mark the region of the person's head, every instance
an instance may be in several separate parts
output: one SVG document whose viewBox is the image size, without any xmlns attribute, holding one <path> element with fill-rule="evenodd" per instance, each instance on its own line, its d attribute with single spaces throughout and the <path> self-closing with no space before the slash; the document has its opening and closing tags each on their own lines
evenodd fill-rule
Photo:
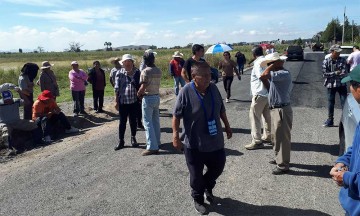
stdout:
<svg viewBox="0 0 360 216">
<path fill-rule="evenodd" d="M 255 45 L 254 47 L 253 45 L 252 52 L 252 53 L 255 58 L 261 56 L 263 56 L 263 48 L 259 45 Z"/>
<path fill-rule="evenodd" d="M 128 70 L 134 67 L 134 64 L 135 60 L 131 54 L 124 54 L 122 57 L 121 61 L 119 62 L 124 68 Z"/>
<path fill-rule="evenodd" d="M 52 66 L 54 66 L 54 64 L 50 64 L 50 62 L 48 61 L 43 61 L 42 63 L 42 67 L 40 69 L 43 71 L 49 71 Z"/>
<path fill-rule="evenodd" d="M 224 60 L 225 59 L 227 60 L 231 58 L 230 52 L 226 51 L 223 53 Z"/>
<path fill-rule="evenodd" d="M 358 45 L 354 45 L 353 48 L 354 53 L 355 51 L 359 50 L 359 46 Z"/>
<path fill-rule="evenodd" d="M 194 82 L 197 88 L 202 91 L 205 91 L 208 86 L 209 86 L 211 79 L 211 70 L 209 64 L 206 62 L 197 62 L 193 64 L 191 68 L 191 75 Z"/>
<path fill-rule="evenodd" d="M 155 54 L 152 52 L 145 52 L 143 56 L 144 64 L 149 67 L 153 67 L 155 64 Z"/>
<path fill-rule="evenodd" d="M 274 68 L 272 69 L 277 70 L 282 69 L 284 63 L 287 58 L 286 56 L 280 56 L 278 52 L 273 52 L 275 53 L 271 53 L 265 56 L 263 61 L 260 64 L 261 67 L 267 67 L 271 65 L 273 65 Z"/>
<path fill-rule="evenodd" d="M 93 62 L 93 67 L 96 68 L 100 68 L 100 62 L 97 60 Z"/>
<path fill-rule="evenodd" d="M 52 100 L 54 99 L 54 96 L 52 94 L 49 90 L 44 90 L 43 93 L 42 91 L 38 97 L 38 101 L 39 100 L 44 103 L 47 104 Z"/>
<path fill-rule="evenodd" d="M 111 64 L 113 64 L 116 68 L 120 68 L 121 66 L 119 61 L 122 60 L 118 57 L 115 58 L 111 60 Z"/>
<path fill-rule="evenodd" d="M 6 91 L 1 92 L 1 93 L 3 100 L 4 104 L 12 104 L 14 103 L 13 99 L 13 95 L 11 91 L 8 90 Z"/>
<path fill-rule="evenodd" d="M 181 51 L 175 51 L 173 56 L 172 54 L 172 56 L 175 60 L 179 60 L 183 58 L 183 54 L 181 53 L 179 52 Z"/>
<path fill-rule="evenodd" d="M 29 78 L 32 83 L 34 79 L 37 75 L 38 69 L 39 71 L 39 66 L 37 64 L 33 63 L 28 63 L 24 64 L 24 65 L 21 70 L 21 75 L 27 75 Z"/>
<path fill-rule="evenodd" d="M 337 59 L 340 55 L 340 52 L 343 50 L 339 47 L 341 46 L 336 44 L 334 45 L 332 45 L 329 50 L 331 54 L 331 56 L 333 59 Z"/>
<path fill-rule="evenodd" d="M 358 66 L 354 67 L 347 77 L 346 77 L 341 80 L 341 84 L 342 83 L 350 82 L 350 90 L 352 94 L 356 101 L 360 104 L 360 65 L 356 65 Z"/>
<path fill-rule="evenodd" d="M 198 44 L 194 44 L 192 47 L 192 51 L 193 55 L 200 57 L 203 57 L 204 55 L 204 48 L 203 46 Z"/>
<path fill-rule="evenodd" d="M 78 70 L 79 66 L 78 62 L 77 61 L 73 61 L 72 60 L 71 65 L 74 70 Z"/>
</svg>

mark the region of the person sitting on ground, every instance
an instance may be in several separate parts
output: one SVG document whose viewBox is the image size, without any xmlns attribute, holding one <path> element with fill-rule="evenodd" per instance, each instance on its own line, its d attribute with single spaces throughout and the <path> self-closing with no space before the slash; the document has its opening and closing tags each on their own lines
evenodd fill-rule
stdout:
<svg viewBox="0 0 360 216">
<path fill-rule="evenodd" d="M 0 90 L 2 97 L 0 101 L 0 130 L 2 133 L 1 139 L 2 137 L 3 142 L 8 148 L 8 155 L 15 155 L 16 151 L 13 146 L 13 140 L 12 133 L 14 129 L 25 131 L 30 131 L 34 140 L 35 144 L 41 144 L 42 132 L 38 129 L 37 125 L 33 121 L 25 119 L 20 119 L 19 108 L 21 106 L 24 104 L 24 100 L 18 98 L 14 99 L 10 89 L 15 89 L 20 95 L 21 93 L 20 89 L 13 84 L 9 83 L 5 83 L 0 86 Z"/>
<path fill-rule="evenodd" d="M 79 131 L 78 129 L 70 125 L 70 124 L 64 113 L 60 109 L 55 101 L 53 96 L 50 91 L 44 90 L 38 97 L 38 99 L 34 102 L 33 109 L 33 116 L 32 118 L 36 123 L 38 127 L 42 128 L 43 132 L 44 140 L 46 143 L 51 142 L 51 131 L 54 127 L 58 121 L 65 127 L 65 133 L 75 133 Z"/>
</svg>

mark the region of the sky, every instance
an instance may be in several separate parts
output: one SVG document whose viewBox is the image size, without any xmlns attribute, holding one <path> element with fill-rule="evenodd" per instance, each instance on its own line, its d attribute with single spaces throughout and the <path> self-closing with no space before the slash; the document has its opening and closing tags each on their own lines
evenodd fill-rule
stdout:
<svg viewBox="0 0 360 216">
<path fill-rule="evenodd" d="M 153 45 L 160 47 L 184 46 L 190 43 L 211 44 L 222 42 L 229 43 L 280 40 L 303 38 L 310 38 L 318 32 L 324 30 L 332 18 L 339 18 L 342 23 L 345 5 L 347 18 L 360 25 L 360 0 L 246 0 L 121 0 L 0 0 L 0 51 L 34 50 L 41 46 L 44 51 L 62 51 L 69 48 L 69 43 L 74 42 L 82 44 L 82 49 L 88 50 L 103 49 L 105 42 L 112 42 L 112 48 L 129 45 Z"/>
</svg>

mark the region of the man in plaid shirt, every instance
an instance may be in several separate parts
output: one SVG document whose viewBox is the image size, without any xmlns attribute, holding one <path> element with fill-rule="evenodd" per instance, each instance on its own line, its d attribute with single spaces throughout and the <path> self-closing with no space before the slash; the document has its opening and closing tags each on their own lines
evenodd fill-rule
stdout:
<svg viewBox="0 0 360 216">
<path fill-rule="evenodd" d="M 332 45 L 329 50 L 331 53 L 330 57 L 326 58 L 323 62 L 322 67 L 323 76 L 325 79 L 324 85 L 327 89 L 328 103 L 328 118 L 323 125 L 325 127 L 329 127 L 333 126 L 335 97 L 337 91 L 339 93 L 340 97 L 341 106 L 343 107 L 347 96 L 347 88 L 345 83 L 341 83 L 341 79 L 347 76 L 346 65 L 346 61 L 344 58 L 340 57 L 340 53 L 342 50 L 339 45 Z"/>
</svg>

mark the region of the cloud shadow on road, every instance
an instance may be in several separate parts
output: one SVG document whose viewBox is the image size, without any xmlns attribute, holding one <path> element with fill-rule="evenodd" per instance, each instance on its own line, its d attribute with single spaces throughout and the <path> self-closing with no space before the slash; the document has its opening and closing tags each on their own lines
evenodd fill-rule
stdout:
<svg viewBox="0 0 360 216">
<path fill-rule="evenodd" d="M 289 175 L 302 176 L 309 176 L 325 178 L 329 178 L 331 177 L 329 173 L 331 169 L 334 166 L 324 165 L 318 165 L 300 164 L 295 164 L 291 163 L 290 166 L 291 171 L 287 174 Z M 301 169 L 301 171 L 291 169 L 292 167 L 295 168 Z M 308 171 L 303 171 L 303 170 L 307 170 Z"/>
<path fill-rule="evenodd" d="M 338 156 L 339 152 L 339 145 L 337 144 L 331 145 L 323 144 L 305 143 L 297 143 L 295 142 L 291 144 L 291 150 L 294 151 L 306 151 L 321 152 L 328 153 L 335 156 Z"/>
<path fill-rule="evenodd" d="M 269 206 L 255 205 L 246 203 L 230 198 L 216 198 L 215 204 L 208 208 L 210 212 L 215 212 L 221 215 L 227 216 L 231 216 L 235 215 L 239 216 L 252 215 L 262 215 L 266 216 L 273 215 L 307 215 L 326 216 L 330 215 L 316 210 L 302 209 L 290 208 L 279 206 Z"/>
</svg>

